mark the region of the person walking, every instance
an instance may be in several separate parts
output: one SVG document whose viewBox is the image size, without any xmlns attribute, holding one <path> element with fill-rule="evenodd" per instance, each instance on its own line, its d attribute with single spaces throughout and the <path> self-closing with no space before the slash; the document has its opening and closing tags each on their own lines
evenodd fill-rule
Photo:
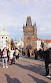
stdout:
<svg viewBox="0 0 51 83">
<path fill-rule="evenodd" d="M 8 61 L 9 63 L 9 56 L 10 52 L 8 47 L 7 53 Z"/>
<path fill-rule="evenodd" d="M 39 54 L 40 60 L 42 60 L 43 54 L 42 48 L 40 48 L 38 52 Z"/>
<path fill-rule="evenodd" d="M 13 47 L 11 51 L 10 49 L 10 56 L 11 64 L 13 64 L 13 56 L 14 52 Z"/>
<path fill-rule="evenodd" d="M 17 61 L 17 60 L 19 57 L 19 51 L 16 47 L 15 53 L 16 59 L 16 63 Z"/>
<path fill-rule="evenodd" d="M 35 48 L 34 52 L 35 56 L 35 61 L 38 57 L 38 52 L 36 48 Z"/>
<path fill-rule="evenodd" d="M 49 70 L 49 65 L 51 62 L 51 48 L 46 47 L 46 51 L 45 49 L 44 54 L 45 63 L 46 75 L 48 77 L 50 77 Z"/>
<path fill-rule="evenodd" d="M 2 52 L 3 53 L 2 58 L 3 68 L 5 68 L 4 63 L 4 59 L 6 63 L 6 68 L 8 68 L 7 63 L 7 51 L 5 47 Z"/>
<path fill-rule="evenodd" d="M 2 52 L 0 48 L 0 56 L 2 59 Z"/>
<path fill-rule="evenodd" d="M 13 57 L 13 64 L 15 64 L 16 54 L 15 56 L 15 52 L 14 50 Z"/>
<path fill-rule="evenodd" d="M 27 54 L 29 58 L 30 56 L 30 49 L 28 49 Z"/>
</svg>

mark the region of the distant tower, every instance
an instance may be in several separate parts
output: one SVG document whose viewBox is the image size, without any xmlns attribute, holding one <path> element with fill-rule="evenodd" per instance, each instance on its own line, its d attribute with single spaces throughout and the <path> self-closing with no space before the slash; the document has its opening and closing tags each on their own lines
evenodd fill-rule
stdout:
<svg viewBox="0 0 51 83">
<path fill-rule="evenodd" d="M 33 49 L 37 48 L 37 29 L 36 24 L 35 22 L 34 26 L 32 26 L 31 17 L 27 17 L 27 19 L 26 26 L 23 26 L 24 36 L 24 48 L 26 49 L 28 47 Z"/>
</svg>

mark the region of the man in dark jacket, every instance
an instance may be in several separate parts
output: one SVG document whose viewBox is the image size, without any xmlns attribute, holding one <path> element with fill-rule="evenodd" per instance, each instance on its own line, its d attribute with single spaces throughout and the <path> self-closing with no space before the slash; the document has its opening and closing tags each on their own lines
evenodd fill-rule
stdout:
<svg viewBox="0 0 51 83">
<path fill-rule="evenodd" d="M 2 52 L 0 48 L 0 56 L 2 59 Z"/>
<path fill-rule="evenodd" d="M 28 49 L 27 54 L 29 58 L 30 56 L 30 49 Z"/>
<path fill-rule="evenodd" d="M 49 66 L 50 60 L 49 62 L 50 58 L 49 49 L 48 46 L 44 52 L 44 55 L 45 63 L 46 75 L 48 77 L 50 77 L 49 72 Z"/>
<path fill-rule="evenodd" d="M 39 52 L 40 61 L 41 60 L 43 56 L 42 53 L 43 55 L 42 51 L 43 53 L 42 48 L 40 48 L 38 52 Z"/>
<path fill-rule="evenodd" d="M 51 63 L 51 46 L 49 49 L 49 63 Z"/>
</svg>

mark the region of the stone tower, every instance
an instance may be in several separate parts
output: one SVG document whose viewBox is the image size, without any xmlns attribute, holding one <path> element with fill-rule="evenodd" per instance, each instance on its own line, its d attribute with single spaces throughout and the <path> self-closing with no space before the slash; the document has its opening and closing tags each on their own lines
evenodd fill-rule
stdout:
<svg viewBox="0 0 51 83">
<path fill-rule="evenodd" d="M 36 22 L 32 27 L 32 24 L 31 17 L 27 17 L 27 19 L 26 26 L 23 26 L 24 36 L 24 49 L 26 49 L 28 47 L 32 49 L 38 48 L 37 47 L 37 31 Z"/>
</svg>

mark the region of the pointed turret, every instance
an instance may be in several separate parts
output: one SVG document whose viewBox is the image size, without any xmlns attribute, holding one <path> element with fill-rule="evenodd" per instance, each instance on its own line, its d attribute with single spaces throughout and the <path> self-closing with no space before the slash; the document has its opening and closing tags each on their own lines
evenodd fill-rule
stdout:
<svg viewBox="0 0 51 83">
<path fill-rule="evenodd" d="M 6 31 L 5 26 L 4 26 L 2 30 L 5 31 Z"/>
<path fill-rule="evenodd" d="M 28 27 L 31 27 L 32 26 L 31 17 L 30 16 L 28 17 L 27 18 L 26 26 Z"/>
<path fill-rule="evenodd" d="M 37 28 L 36 23 L 35 21 L 34 28 L 34 37 L 37 38 Z"/>
<path fill-rule="evenodd" d="M 37 30 L 36 23 L 35 21 L 34 28 L 34 34 L 37 34 Z"/>
<path fill-rule="evenodd" d="M 35 21 L 34 26 L 36 26 L 36 22 Z"/>
</svg>

